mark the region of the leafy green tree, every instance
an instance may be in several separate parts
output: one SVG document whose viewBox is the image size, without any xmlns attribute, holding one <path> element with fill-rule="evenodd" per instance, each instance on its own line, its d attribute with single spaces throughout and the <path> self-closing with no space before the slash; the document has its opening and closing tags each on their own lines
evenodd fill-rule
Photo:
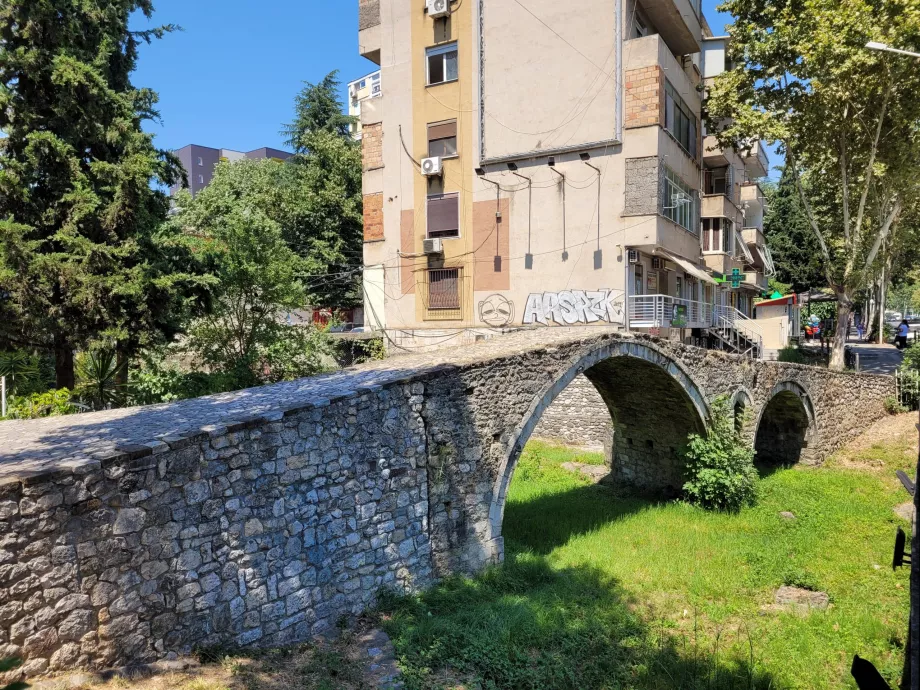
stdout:
<svg viewBox="0 0 920 690">
<path fill-rule="evenodd" d="M 916 300 L 920 295 L 920 285 L 910 282 L 905 281 L 892 286 L 887 302 L 888 306 L 900 312 L 905 315 L 920 308 L 920 303 Z"/>
<path fill-rule="evenodd" d="M 295 99 L 295 118 L 293 122 L 285 126 L 282 132 L 287 138 L 287 145 L 293 149 L 296 154 L 303 155 L 311 150 L 309 136 L 319 132 L 326 132 L 352 143 L 351 126 L 356 122 L 356 118 L 346 115 L 342 104 L 339 99 L 341 83 L 338 79 L 338 71 L 333 71 L 317 84 L 307 82 Z"/>
<path fill-rule="evenodd" d="M 773 257 L 777 272 L 776 277 L 780 282 L 789 284 L 796 293 L 805 292 L 813 287 L 825 285 L 825 275 L 822 267 L 823 257 L 819 244 L 802 209 L 800 197 L 791 171 L 784 167 L 779 183 L 775 185 L 768 185 L 765 190 L 768 201 L 768 211 L 764 219 L 764 234 Z"/>
<path fill-rule="evenodd" d="M 173 335 L 182 325 L 175 308 L 185 305 L 190 277 L 173 266 L 174 256 L 164 249 L 158 229 L 168 212 L 168 199 L 160 189 L 181 178 L 181 166 L 175 157 L 154 147 L 152 137 L 141 130 L 143 122 L 157 117 L 155 92 L 131 85 L 140 43 L 162 37 L 172 26 L 137 32 L 128 30 L 129 19 L 136 10 L 149 18 L 154 10 L 150 0 L 111 0 L 87 3 L 22 0 L 0 2 L 0 129 L 7 137 L 0 139 L 0 295 L 0 342 L 15 347 L 41 348 L 54 353 L 57 387 L 74 388 L 74 350 L 99 339 L 111 340 L 124 359 L 144 343 Z"/>
<path fill-rule="evenodd" d="M 360 151 L 343 140 L 327 133 L 311 134 L 311 150 L 299 165 L 270 161 L 242 161 L 218 164 L 213 181 L 192 200 L 183 200 L 182 224 L 194 228 L 216 228 L 247 209 L 264 217 L 276 227 L 290 250 L 297 255 L 293 276 L 301 281 L 305 294 L 304 305 L 347 307 L 360 302 L 360 260 L 363 238 Z"/>
<path fill-rule="evenodd" d="M 920 156 L 920 71 L 916 62 L 865 49 L 868 40 L 909 47 L 920 44 L 920 16 L 912 2 L 868 0 L 816 0 L 806 3 L 796 0 L 727 0 L 719 9 L 730 12 L 736 20 L 729 28 L 735 68 L 717 77 L 710 91 L 708 111 L 712 126 L 723 143 L 744 147 L 751 137 L 780 141 L 802 202 L 801 207 L 819 247 L 825 281 L 837 297 L 838 325 L 830 366 L 843 370 L 846 330 L 855 299 L 880 270 L 893 248 L 892 238 L 906 211 L 920 198 L 920 178 L 916 174 L 916 162 Z"/>
<path fill-rule="evenodd" d="M 237 205 L 225 214 L 211 218 L 198 214 L 196 202 L 191 200 L 189 208 L 183 208 L 172 222 L 183 224 L 191 241 L 198 243 L 199 258 L 215 279 L 213 308 L 190 327 L 187 344 L 201 362 L 213 372 L 225 373 L 234 380 L 236 388 L 255 385 L 264 381 L 311 375 L 322 369 L 322 339 L 311 334 L 305 335 L 312 328 L 289 326 L 284 321 L 285 313 L 305 307 L 306 291 L 298 276 L 301 259 L 286 245 L 280 225 L 259 208 Z"/>
</svg>

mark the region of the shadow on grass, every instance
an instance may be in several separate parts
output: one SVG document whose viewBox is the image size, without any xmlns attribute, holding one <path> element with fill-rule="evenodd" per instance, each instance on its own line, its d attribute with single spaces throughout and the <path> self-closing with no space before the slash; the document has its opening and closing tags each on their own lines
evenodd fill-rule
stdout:
<svg viewBox="0 0 920 690">
<path fill-rule="evenodd" d="M 545 494 L 520 502 L 510 499 L 506 506 L 503 524 L 503 534 L 507 544 L 512 544 L 515 550 L 530 550 L 537 554 L 547 555 L 555 548 L 566 544 L 574 537 L 590 533 L 612 522 L 649 509 L 661 501 L 655 500 L 630 493 L 623 489 L 598 484 Z"/>
<path fill-rule="evenodd" d="M 453 578 L 415 597 L 382 596 L 380 610 L 394 644 L 408 690 L 465 683 L 467 687 L 507 689 L 679 688 L 689 690 L 756 690 L 781 687 L 776 680 L 760 668 L 752 654 L 731 651 L 754 647 L 750 639 L 723 640 L 724 649 L 702 649 L 682 635 L 646 624 L 632 612 L 631 601 L 618 582 L 595 568 L 583 567 L 554 570 L 542 556 L 522 553 L 509 556 L 506 564 L 489 570 L 475 578 Z"/>
</svg>

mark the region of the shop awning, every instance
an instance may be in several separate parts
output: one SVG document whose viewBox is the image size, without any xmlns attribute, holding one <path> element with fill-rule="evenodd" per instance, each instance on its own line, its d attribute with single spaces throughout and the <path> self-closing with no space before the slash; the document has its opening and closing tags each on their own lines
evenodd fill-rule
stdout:
<svg viewBox="0 0 920 690">
<path fill-rule="evenodd" d="M 663 255 L 670 260 L 677 264 L 686 272 L 702 281 L 715 285 L 719 285 L 712 277 L 701 268 L 682 258 L 663 249 L 657 249 L 656 253 Z"/>
</svg>

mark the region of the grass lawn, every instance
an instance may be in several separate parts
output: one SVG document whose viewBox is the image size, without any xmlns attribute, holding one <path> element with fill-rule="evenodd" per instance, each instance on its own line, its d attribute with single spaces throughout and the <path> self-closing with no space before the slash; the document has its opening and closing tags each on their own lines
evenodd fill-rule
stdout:
<svg viewBox="0 0 920 690">
<path fill-rule="evenodd" d="M 418 597 L 384 602 L 385 627 L 393 638 L 409 689 L 463 685 L 468 688 L 854 688 L 848 669 L 855 652 L 873 661 L 894 687 L 900 675 L 908 609 L 908 572 L 890 569 L 894 525 L 909 526 L 891 510 L 909 499 L 893 473 L 898 469 L 912 471 L 917 453 L 913 416 L 885 420 L 873 433 L 819 468 L 793 468 L 764 473 L 758 505 L 734 515 L 709 513 L 680 503 L 660 503 L 624 496 L 559 467 L 564 461 L 602 463 L 602 456 L 535 442 L 529 443 L 514 476 L 505 515 L 506 564 L 473 579 L 453 579 Z M 773 607 L 774 591 L 784 583 L 827 592 L 832 603 L 827 611 L 790 612 Z M 780 511 L 794 512 L 796 520 L 783 519 Z"/>
</svg>

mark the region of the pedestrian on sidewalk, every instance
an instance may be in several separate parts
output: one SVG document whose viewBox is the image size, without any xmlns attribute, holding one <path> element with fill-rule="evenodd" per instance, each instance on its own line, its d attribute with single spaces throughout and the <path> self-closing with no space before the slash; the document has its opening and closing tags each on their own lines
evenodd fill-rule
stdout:
<svg viewBox="0 0 920 690">
<path fill-rule="evenodd" d="M 905 318 L 898 327 L 895 339 L 895 346 L 900 350 L 906 349 L 908 347 L 909 325 Z"/>
<path fill-rule="evenodd" d="M 858 341 L 863 341 L 865 327 L 861 319 L 858 315 L 855 320 L 857 333 Z"/>
</svg>

